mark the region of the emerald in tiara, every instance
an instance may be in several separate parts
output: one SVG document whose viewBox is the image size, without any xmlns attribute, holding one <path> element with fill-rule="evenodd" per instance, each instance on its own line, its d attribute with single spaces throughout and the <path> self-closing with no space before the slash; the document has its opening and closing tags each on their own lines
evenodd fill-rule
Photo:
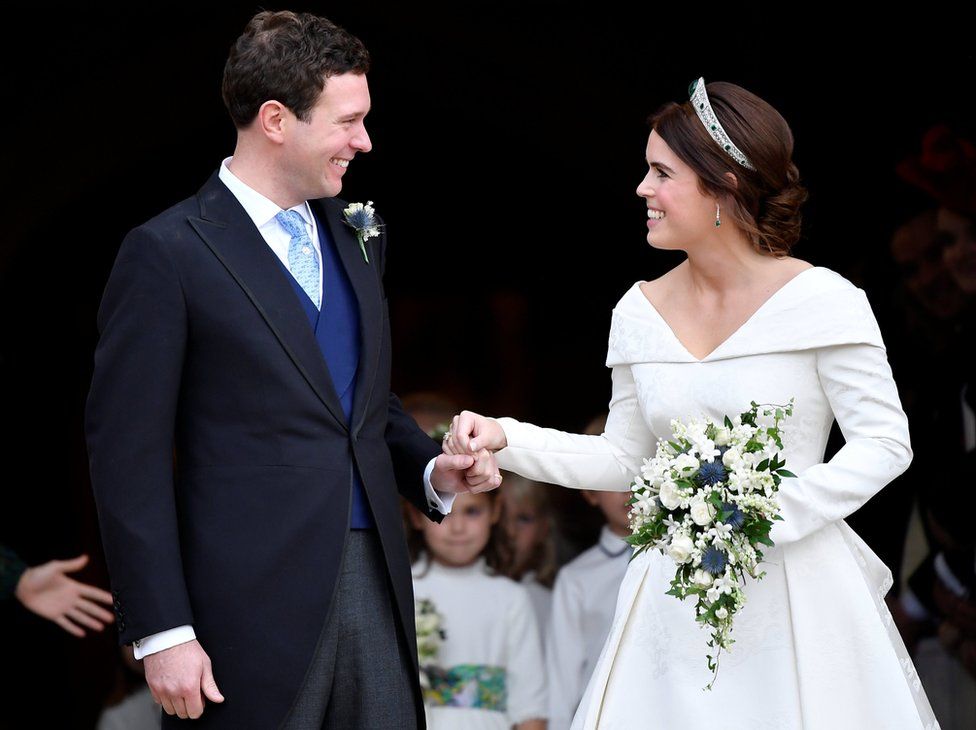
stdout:
<svg viewBox="0 0 976 730">
<path fill-rule="evenodd" d="M 719 121 L 710 104 L 707 94 L 703 77 L 699 77 L 696 81 L 692 82 L 689 87 L 689 94 L 696 112 L 711 137 L 734 159 L 741 165 L 752 170 L 756 169 L 744 154 L 733 143 Z"/>
</svg>

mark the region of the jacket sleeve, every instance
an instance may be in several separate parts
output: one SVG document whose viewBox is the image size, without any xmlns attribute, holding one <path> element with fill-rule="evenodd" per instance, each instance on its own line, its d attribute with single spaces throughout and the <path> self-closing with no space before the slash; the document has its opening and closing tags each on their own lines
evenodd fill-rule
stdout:
<svg viewBox="0 0 976 730">
<path fill-rule="evenodd" d="M 627 491 L 644 459 L 653 456 L 656 442 L 645 421 L 638 403 L 635 383 L 630 365 L 624 364 L 612 367 L 612 393 L 606 429 L 601 436 L 573 434 L 549 428 L 543 428 L 509 418 L 497 418 L 504 431 L 508 445 L 497 453 L 496 458 L 501 468 L 518 473 L 530 479 L 574 488 L 611 491 Z"/>
<path fill-rule="evenodd" d="M 95 354 L 93 379 L 87 401 L 85 423 L 92 483 L 113 591 L 120 641 L 126 644 L 166 629 L 193 623 L 182 566 L 174 482 L 174 432 L 187 332 L 186 307 L 178 274 L 162 240 L 145 226 L 132 230 L 123 241 L 107 284 L 98 314 L 99 339 Z"/>
<path fill-rule="evenodd" d="M 782 520 L 775 522 L 770 537 L 778 545 L 800 540 L 829 523 L 844 518 L 859 508 L 888 483 L 907 469 L 913 457 L 906 414 L 903 410 L 884 347 L 876 344 L 859 343 L 828 346 L 817 350 L 817 370 L 821 385 L 844 437 L 845 444 L 830 461 L 809 467 L 795 479 L 784 479 L 779 492 Z"/>
<path fill-rule="evenodd" d="M 441 453 L 440 445 L 428 436 L 404 410 L 400 399 L 391 392 L 388 399 L 388 416 L 385 439 L 391 454 L 398 491 L 405 498 L 433 521 L 440 522 L 445 516 L 428 501 L 424 480 L 424 474 L 429 461 Z M 382 288 L 382 277 L 385 272 L 387 235 L 386 227 L 382 219 L 377 215 L 381 233 L 379 240 L 372 249 L 377 256 L 377 267 Z"/>
<path fill-rule="evenodd" d="M 395 394 L 390 393 L 387 425 L 385 433 L 385 439 L 391 454 L 398 491 L 405 498 L 433 521 L 440 522 L 445 515 L 438 510 L 427 500 L 424 475 L 428 463 L 442 452 L 441 447 L 417 425 L 413 418 L 405 412 L 399 399 Z"/>
</svg>

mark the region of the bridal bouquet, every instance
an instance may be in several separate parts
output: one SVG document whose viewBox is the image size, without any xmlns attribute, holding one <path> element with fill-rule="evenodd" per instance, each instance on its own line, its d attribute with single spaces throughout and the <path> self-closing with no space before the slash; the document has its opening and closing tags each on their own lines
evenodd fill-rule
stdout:
<svg viewBox="0 0 976 730">
<path fill-rule="evenodd" d="M 743 588 L 746 576 L 759 580 L 765 574 L 756 570 L 763 557 L 762 546 L 773 546 L 769 536 L 773 521 L 781 519 L 776 495 L 783 477 L 795 477 L 778 456 L 782 446 L 781 420 L 792 415 L 793 399 L 787 405 L 763 407 L 752 401 L 750 409 L 731 420 L 726 416 L 722 425 L 703 420 L 671 421 L 673 439 L 659 441 L 655 457 L 646 460 L 632 485 L 630 521 L 632 533 L 626 540 L 637 549 L 633 557 L 648 549 L 657 549 L 672 559 L 677 567 L 668 595 L 683 599 L 690 596 L 696 599 L 697 622 L 712 629 L 707 665 L 714 675 L 705 689 L 711 689 L 718 672 L 718 659 L 722 649 L 731 650 L 733 619 L 745 603 Z M 761 418 L 772 415 L 772 424 L 760 422 Z"/>
</svg>

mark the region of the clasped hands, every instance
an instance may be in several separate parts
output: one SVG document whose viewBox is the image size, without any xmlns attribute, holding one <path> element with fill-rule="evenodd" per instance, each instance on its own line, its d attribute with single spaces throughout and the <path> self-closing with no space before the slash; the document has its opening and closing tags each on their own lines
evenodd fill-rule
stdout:
<svg viewBox="0 0 976 730">
<path fill-rule="evenodd" d="M 465 489 L 457 489 L 452 491 L 484 492 L 495 488 L 501 484 L 502 479 L 493 454 L 507 445 L 505 433 L 497 421 L 470 411 L 463 411 L 458 415 L 453 417 L 451 425 L 442 442 L 443 455 L 437 459 L 456 460 L 457 464 L 467 463 L 467 460 L 474 460 L 465 477 Z"/>
</svg>

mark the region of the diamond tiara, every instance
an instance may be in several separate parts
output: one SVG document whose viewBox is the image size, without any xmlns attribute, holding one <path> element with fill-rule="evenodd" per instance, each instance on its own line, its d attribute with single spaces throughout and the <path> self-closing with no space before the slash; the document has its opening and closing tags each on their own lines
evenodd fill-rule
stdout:
<svg viewBox="0 0 976 730">
<path fill-rule="evenodd" d="M 707 94 L 703 77 L 700 77 L 689 86 L 690 99 L 698 116 L 713 139 L 734 159 L 741 165 L 752 170 L 756 169 L 742 152 L 737 148 L 723 128 L 710 104 Z"/>
</svg>

